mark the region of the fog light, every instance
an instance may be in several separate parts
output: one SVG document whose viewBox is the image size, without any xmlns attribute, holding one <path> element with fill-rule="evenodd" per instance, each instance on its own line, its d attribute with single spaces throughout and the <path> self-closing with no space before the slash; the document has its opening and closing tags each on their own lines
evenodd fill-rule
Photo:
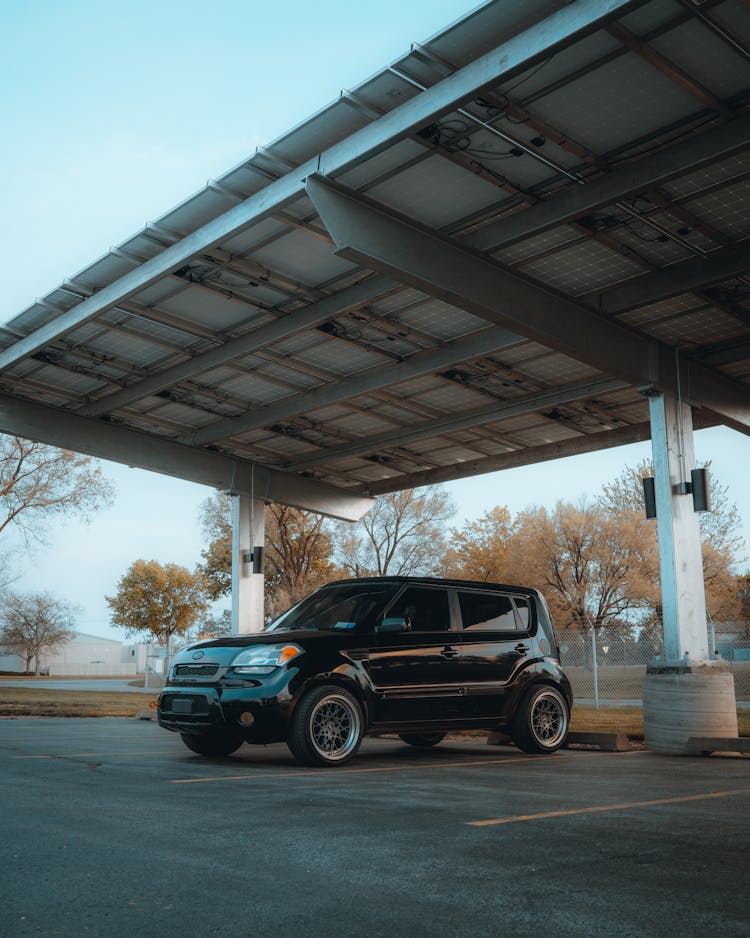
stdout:
<svg viewBox="0 0 750 938">
<path fill-rule="evenodd" d="M 254 715 L 251 713 L 246 711 L 241 714 L 239 719 L 241 723 L 245 726 L 251 726 L 254 722 Z"/>
</svg>

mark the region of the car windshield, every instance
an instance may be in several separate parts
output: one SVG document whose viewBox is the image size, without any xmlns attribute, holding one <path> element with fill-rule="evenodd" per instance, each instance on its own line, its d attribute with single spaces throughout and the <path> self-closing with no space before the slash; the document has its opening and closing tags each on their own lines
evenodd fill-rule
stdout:
<svg viewBox="0 0 750 938">
<path fill-rule="evenodd" d="M 308 630 L 353 630 L 367 631 L 374 628 L 375 619 L 394 595 L 399 583 L 380 583 L 367 586 L 360 582 L 356 584 L 325 587 L 313 593 L 288 610 L 266 627 L 265 631 Z"/>
</svg>

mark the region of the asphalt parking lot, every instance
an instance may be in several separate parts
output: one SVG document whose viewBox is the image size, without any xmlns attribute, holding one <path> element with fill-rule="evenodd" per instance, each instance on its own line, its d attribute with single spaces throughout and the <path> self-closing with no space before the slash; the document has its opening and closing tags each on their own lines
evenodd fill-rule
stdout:
<svg viewBox="0 0 750 938">
<path fill-rule="evenodd" d="M 749 935 L 750 759 L 669 757 L 642 752 L 610 754 L 570 749 L 545 758 L 478 742 L 448 742 L 424 754 L 393 740 L 367 740 L 356 760 L 340 770 L 298 767 L 284 745 L 241 749 L 229 759 L 205 759 L 191 754 L 177 738 L 150 722 L 110 719 L 21 719 L 0 721 L 0 769 L 4 801 L 0 822 L 0 935 L 194 936 L 307 935 L 351 936 L 440 935 L 584 936 Z"/>
</svg>

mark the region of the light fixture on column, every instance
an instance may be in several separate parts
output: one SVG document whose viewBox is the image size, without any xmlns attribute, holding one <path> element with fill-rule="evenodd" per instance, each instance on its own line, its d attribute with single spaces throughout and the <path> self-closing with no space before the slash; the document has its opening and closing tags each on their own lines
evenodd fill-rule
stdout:
<svg viewBox="0 0 750 938">
<path fill-rule="evenodd" d="M 646 515 L 647 519 L 652 520 L 656 518 L 656 505 L 655 482 L 654 477 L 644 477 L 642 481 Z"/>
<path fill-rule="evenodd" d="M 709 470 L 705 467 L 691 470 L 691 486 L 694 509 L 697 512 L 711 511 L 710 484 Z"/>
</svg>

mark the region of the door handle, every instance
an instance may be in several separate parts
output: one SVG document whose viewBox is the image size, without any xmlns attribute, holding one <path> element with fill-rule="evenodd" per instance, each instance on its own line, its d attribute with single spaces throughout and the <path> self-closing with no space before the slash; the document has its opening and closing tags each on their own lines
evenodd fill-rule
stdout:
<svg viewBox="0 0 750 938">
<path fill-rule="evenodd" d="M 456 649 L 451 646 L 446 646 L 441 653 L 441 657 L 442 656 L 448 659 L 451 659 L 458 656 L 461 653 Z"/>
<path fill-rule="evenodd" d="M 519 642 L 514 649 L 517 653 L 521 654 L 525 654 L 530 650 L 528 646 L 521 642 Z"/>
</svg>

